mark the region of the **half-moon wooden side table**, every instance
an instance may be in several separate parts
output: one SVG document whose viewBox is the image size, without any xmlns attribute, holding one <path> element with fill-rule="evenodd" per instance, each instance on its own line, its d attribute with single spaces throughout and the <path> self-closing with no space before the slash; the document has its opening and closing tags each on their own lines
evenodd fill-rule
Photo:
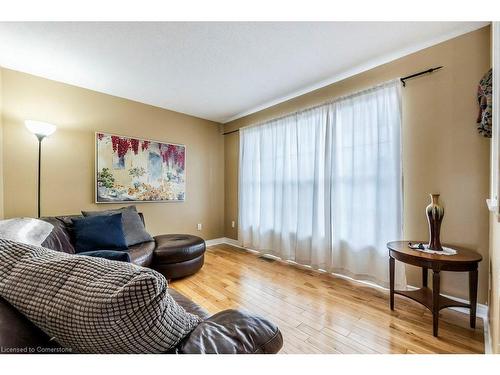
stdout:
<svg viewBox="0 0 500 375">
<path fill-rule="evenodd" d="M 433 315 L 433 335 L 438 336 L 438 323 L 439 311 L 444 308 L 451 307 L 462 307 L 470 309 L 470 327 L 475 329 L 477 301 L 478 271 L 478 264 L 482 259 L 481 255 L 471 250 L 456 246 L 444 245 L 457 251 L 456 255 L 445 255 L 431 254 L 408 248 L 409 242 L 414 243 L 425 243 L 425 241 L 395 241 L 387 243 L 389 251 L 390 285 L 390 308 L 394 311 L 394 294 L 401 295 L 420 303 L 429 309 Z M 470 304 L 461 303 L 440 295 L 440 271 L 465 272 L 469 272 L 469 294 Z M 416 290 L 406 291 L 394 290 L 395 260 L 422 268 L 422 288 Z M 433 273 L 433 286 L 432 291 L 427 285 L 427 278 L 429 268 Z"/>
</svg>

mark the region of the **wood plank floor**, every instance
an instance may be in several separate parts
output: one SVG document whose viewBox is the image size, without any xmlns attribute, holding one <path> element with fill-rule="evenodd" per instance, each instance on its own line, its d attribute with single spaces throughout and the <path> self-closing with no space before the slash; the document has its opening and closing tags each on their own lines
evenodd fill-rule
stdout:
<svg viewBox="0 0 500 375">
<path fill-rule="evenodd" d="M 193 276 L 171 282 L 171 286 L 187 296 L 213 313 L 230 308 L 243 308 L 268 318 L 278 325 L 284 337 L 283 353 L 484 353 L 483 321 L 477 318 L 477 330 L 470 329 L 468 315 L 448 309 L 441 310 L 439 338 L 432 337 L 432 316 L 427 309 L 410 300 L 397 296 L 395 302 L 396 311 L 390 312 L 388 292 L 383 290 L 330 275 L 261 257 L 256 254 L 228 245 L 217 245 L 207 249 L 204 267 Z"/>
</svg>

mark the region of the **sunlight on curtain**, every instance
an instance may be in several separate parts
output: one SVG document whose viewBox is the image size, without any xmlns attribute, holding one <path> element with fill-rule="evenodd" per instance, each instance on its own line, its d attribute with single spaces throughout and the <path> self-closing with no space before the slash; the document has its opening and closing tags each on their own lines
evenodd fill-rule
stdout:
<svg viewBox="0 0 500 375">
<path fill-rule="evenodd" d="M 402 239 L 402 171 L 401 148 L 401 94 L 399 81 L 392 81 L 329 103 L 255 126 L 240 129 L 240 169 L 239 184 L 240 240 L 245 247 L 319 269 L 342 274 L 361 280 L 371 281 L 383 286 L 388 287 L 388 252 L 386 246 L 387 241 Z M 405 284 L 404 269 L 398 264 L 396 282 L 400 287 Z"/>
</svg>

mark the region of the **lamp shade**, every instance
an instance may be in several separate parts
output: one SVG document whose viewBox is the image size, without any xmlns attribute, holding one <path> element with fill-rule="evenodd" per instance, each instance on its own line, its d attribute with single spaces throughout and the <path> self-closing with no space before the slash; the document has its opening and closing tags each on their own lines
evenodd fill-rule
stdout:
<svg viewBox="0 0 500 375">
<path fill-rule="evenodd" d="M 55 132 L 56 128 L 56 126 L 52 124 L 44 122 L 32 120 L 25 120 L 25 125 L 28 130 L 34 134 L 38 136 L 45 137 L 50 135 Z"/>
</svg>

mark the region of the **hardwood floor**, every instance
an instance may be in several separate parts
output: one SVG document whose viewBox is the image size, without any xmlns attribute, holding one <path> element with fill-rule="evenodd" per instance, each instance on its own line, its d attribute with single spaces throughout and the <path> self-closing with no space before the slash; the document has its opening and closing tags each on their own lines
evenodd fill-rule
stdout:
<svg viewBox="0 0 500 375">
<path fill-rule="evenodd" d="M 207 249 L 204 267 L 196 274 L 190 277 L 172 282 L 171 286 L 187 296 L 213 313 L 230 308 L 243 308 L 268 318 L 278 325 L 284 337 L 283 353 L 484 353 L 483 324 L 482 319 L 477 319 L 476 330 L 469 329 L 469 316 L 446 308 L 440 312 L 439 338 L 432 336 L 432 316 L 426 308 L 410 300 L 396 296 L 394 312 L 389 310 L 389 295 L 387 291 L 323 273 L 268 259 L 247 251 L 227 245 L 217 245 Z"/>
</svg>

